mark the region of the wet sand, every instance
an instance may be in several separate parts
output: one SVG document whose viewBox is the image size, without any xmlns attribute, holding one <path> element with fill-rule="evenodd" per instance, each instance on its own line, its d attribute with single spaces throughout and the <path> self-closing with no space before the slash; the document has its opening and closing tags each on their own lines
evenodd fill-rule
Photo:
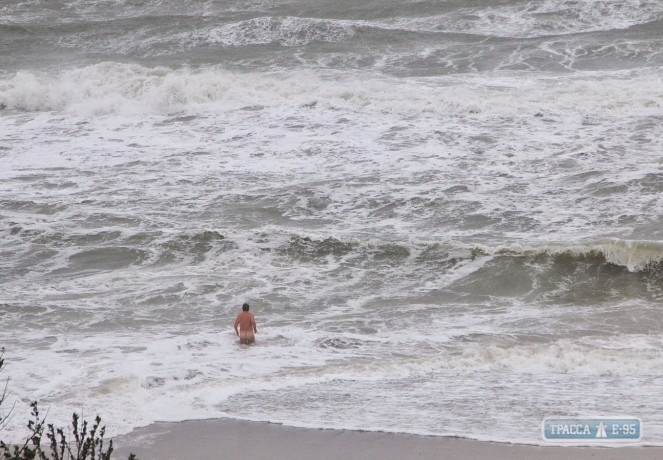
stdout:
<svg viewBox="0 0 663 460">
<path fill-rule="evenodd" d="M 230 419 L 212 419 L 168 423 L 162 422 L 138 429 L 129 434 L 114 439 L 115 447 L 114 460 L 125 459 L 131 451 L 141 460 L 325 460 L 329 459 L 384 460 L 403 460 L 414 459 L 429 460 L 448 459 L 467 460 L 471 459 L 526 460 L 538 459 L 549 460 L 610 460 L 663 459 L 663 447 L 630 446 L 624 447 L 592 447 L 540 446 L 476 441 L 463 438 L 424 436 L 377 432 L 298 428 L 263 422 L 252 422 Z"/>
</svg>

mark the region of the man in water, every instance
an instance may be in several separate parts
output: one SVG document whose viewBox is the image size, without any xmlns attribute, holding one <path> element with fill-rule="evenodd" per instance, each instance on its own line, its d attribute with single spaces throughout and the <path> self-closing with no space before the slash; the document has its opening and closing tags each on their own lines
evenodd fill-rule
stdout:
<svg viewBox="0 0 663 460">
<path fill-rule="evenodd" d="M 242 307 L 242 312 L 237 317 L 234 323 L 234 329 L 237 335 L 239 336 L 241 344 L 250 344 L 255 342 L 255 338 L 254 334 L 257 333 L 257 329 L 255 319 L 253 314 L 249 312 L 249 307 L 248 303 L 244 303 Z"/>
</svg>

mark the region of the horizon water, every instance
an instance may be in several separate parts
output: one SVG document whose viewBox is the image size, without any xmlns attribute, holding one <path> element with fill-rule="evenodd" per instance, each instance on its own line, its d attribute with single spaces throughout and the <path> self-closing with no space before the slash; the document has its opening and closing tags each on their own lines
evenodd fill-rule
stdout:
<svg viewBox="0 0 663 460">
<path fill-rule="evenodd" d="M 99 413 L 111 437 L 157 421 L 227 417 L 309 427 L 373 430 L 539 444 L 544 417 L 633 416 L 643 420 L 643 444 L 663 446 L 663 4 L 658 0 L 342 1 L 100 0 L 0 1 L 0 346 L 4 347 L 13 416 L 0 435 L 4 441 L 20 438 L 32 400 L 38 400 L 50 423 L 66 425 L 75 410 L 90 420 Z M 243 303 L 248 301 L 259 325 L 254 347 L 239 346 L 231 326 Z"/>
</svg>

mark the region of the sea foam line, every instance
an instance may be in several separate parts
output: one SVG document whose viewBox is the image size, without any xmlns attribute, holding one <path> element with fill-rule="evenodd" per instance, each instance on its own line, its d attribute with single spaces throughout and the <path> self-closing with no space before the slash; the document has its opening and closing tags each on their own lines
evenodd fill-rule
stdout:
<svg viewBox="0 0 663 460">
<path fill-rule="evenodd" d="M 282 107 L 343 109 L 373 113 L 393 113 L 405 116 L 517 116 L 534 114 L 618 117 L 636 115 L 663 116 L 663 81 L 657 71 L 598 73 L 588 72 L 556 77 L 503 73 L 457 77 L 439 77 L 427 79 L 401 79 L 342 73 L 318 73 L 314 72 L 239 74 L 216 68 L 199 71 L 106 62 L 89 66 L 64 70 L 56 74 L 22 71 L 0 80 L 0 106 L 6 110 L 23 112 L 50 111 L 77 113 L 84 115 L 123 114 L 152 114 L 223 112 L 249 108 L 253 110 Z"/>
</svg>

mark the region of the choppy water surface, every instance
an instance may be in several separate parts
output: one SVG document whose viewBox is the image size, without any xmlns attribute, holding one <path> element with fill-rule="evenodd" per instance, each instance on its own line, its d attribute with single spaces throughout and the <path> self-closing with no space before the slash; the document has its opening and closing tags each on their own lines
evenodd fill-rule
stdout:
<svg viewBox="0 0 663 460">
<path fill-rule="evenodd" d="M 31 399 L 50 407 L 49 421 L 64 424 L 73 410 L 101 414 L 113 435 L 154 421 L 227 416 L 315 427 L 355 428 L 538 443 L 544 416 L 636 416 L 643 420 L 644 443 L 663 445 L 663 313 L 663 5 L 658 1 L 347 2 L 110 0 L 0 1 L 0 333 L 16 414 L 2 436 L 18 436 Z M 256 346 L 237 346 L 231 323 L 245 300 L 251 304 L 260 328 Z"/>
</svg>

